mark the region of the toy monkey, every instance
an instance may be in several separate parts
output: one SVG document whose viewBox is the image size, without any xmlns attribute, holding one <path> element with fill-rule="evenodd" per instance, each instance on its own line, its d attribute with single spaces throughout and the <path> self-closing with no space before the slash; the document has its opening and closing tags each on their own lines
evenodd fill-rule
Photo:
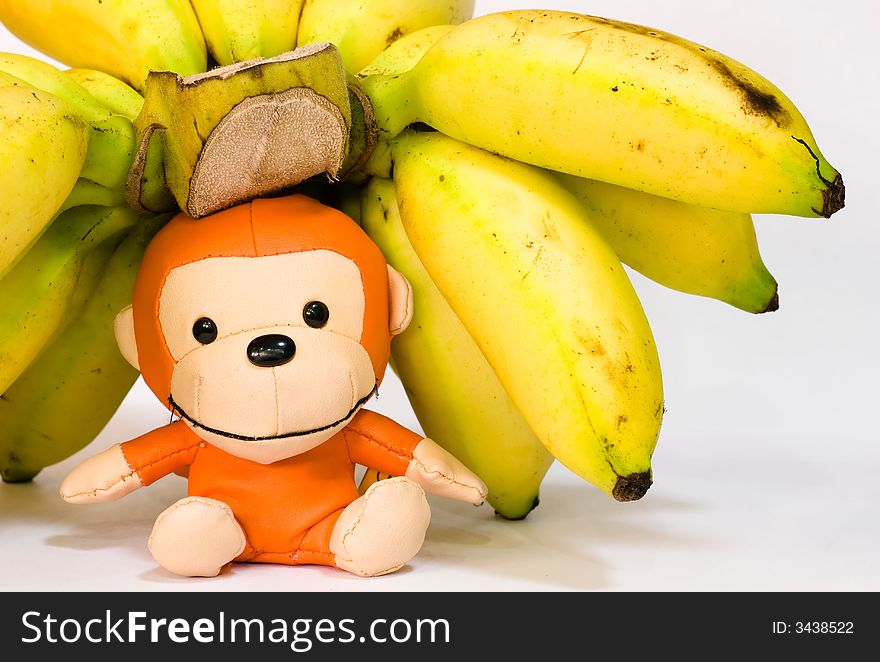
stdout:
<svg viewBox="0 0 880 662">
<path fill-rule="evenodd" d="M 180 419 L 133 440 L 112 447 L 75 468 L 61 484 L 62 497 L 73 504 L 115 500 L 172 472 L 188 473 L 188 495 L 159 515 L 149 540 L 151 554 L 167 571 L 186 576 L 215 576 L 231 561 L 332 565 L 366 577 L 396 571 L 419 551 L 431 516 L 424 491 L 478 504 L 487 494 L 483 482 L 435 443 L 362 406 L 375 394 L 386 368 L 392 336 L 405 330 L 412 316 L 412 291 L 406 279 L 387 264 L 380 250 L 350 218 L 303 195 L 257 200 L 197 221 L 181 214 L 170 221 L 150 244 L 137 277 L 132 304 L 116 317 L 116 336 L 123 356 L 140 370 L 149 389 Z M 376 482 L 360 498 L 354 479 L 355 462 L 396 477 Z"/>
</svg>

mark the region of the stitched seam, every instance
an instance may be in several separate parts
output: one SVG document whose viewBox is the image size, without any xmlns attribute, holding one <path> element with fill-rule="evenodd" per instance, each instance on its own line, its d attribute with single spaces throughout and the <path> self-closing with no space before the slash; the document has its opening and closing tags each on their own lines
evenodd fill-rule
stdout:
<svg viewBox="0 0 880 662">
<path fill-rule="evenodd" d="M 191 503 L 198 503 L 202 506 L 206 506 L 222 512 L 229 520 L 236 525 L 241 541 L 242 548 L 236 556 L 240 555 L 246 548 L 248 543 L 244 531 L 227 504 L 221 503 L 213 503 L 205 498 L 192 496 L 194 497 L 185 497 L 174 504 L 161 513 L 154 524 L 154 528 L 162 522 L 169 515 L 176 510 Z M 148 541 L 152 541 L 154 536 L 151 534 Z"/>
<path fill-rule="evenodd" d="M 193 448 L 198 446 L 201 444 L 201 440 L 200 440 L 185 448 L 171 453 L 138 468 L 133 471 L 134 474 L 143 469 L 147 469 L 151 467 L 175 456 L 189 451 Z"/>
<path fill-rule="evenodd" d="M 400 480 L 393 483 L 385 482 L 384 484 L 380 481 L 373 484 L 364 495 L 362 506 L 356 518 L 343 535 L 341 542 L 343 549 L 347 552 L 346 540 L 354 533 L 357 527 L 362 522 L 362 517 L 367 508 L 369 501 L 376 492 L 391 485 L 404 484 Z M 415 485 L 420 489 L 422 488 L 409 479 L 405 479 L 409 485 Z M 352 558 L 346 560 L 353 562 Z M 407 488 L 412 490 L 412 487 Z"/>
<path fill-rule="evenodd" d="M 75 497 L 87 495 L 96 495 L 103 492 L 109 492 L 129 478 L 137 476 L 140 481 L 139 471 L 146 469 L 177 455 L 187 452 L 196 446 L 200 445 L 201 442 L 197 442 L 183 449 L 171 453 L 139 467 L 126 474 L 124 474 L 111 485 L 69 495 L 71 497 Z"/>
<path fill-rule="evenodd" d="M 403 564 L 398 564 L 378 571 L 374 573 L 370 573 L 370 574 L 366 576 L 375 576 L 389 573 L 402 567 L 406 563 L 401 563 Z"/>
<path fill-rule="evenodd" d="M 70 498 L 85 496 L 95 496 L 101 493 L 112 491 L 115 488 L 137 474 L 136 470 L 123 475 L 109 486 L 96 488 L 92 490 L 77 493 L 67 496 Z"/>
<path fill-rule="evenodd" d="M 378 380 L 372 390 L 361 399 L 344 418 L 319 428 L 311 430 L 264 437 L 255 437 L 240 435 L 209 427 L 195 419 L 178 405 L 173 398 L 173 393 L 169 398 L 169 405 L 174 413 L 194 426 L 213 433 L 226 437 L 248 441 L 262 441 L 272 439 L 278 439 L 302 436 L 319 432 L 333 428 L 353 418 L 362 404 L 366 403 L 376 392 L 378 388 Z"/>
<path fill-rule="evenodd" d="M 353 534 L 360 523 L 370 499 L 375 490 L 369 490 L 369 488 L 363 497 L 364 500 L 361 507 L 355 519 L 342 536 L 341 543 L 342 548 L 346 553 L 350 552 L 347 548 L 347 539 Z M 349 558 L 347 559 L 343 559 L 353 563 L 353 559 Z"/>
<path fill-rule="evenodd" d="M 191 503 L 197 503 L 210 508 L 221 511 L 228 517 L 235 521 L 227 504 L 217 504 L 209 502 L 203 497 L 192 496 L 181 499 L 168 508 L 160 514 L 156 521 L 157 524 L 173 512 L 178 509 Z"/>
<path fill-rule="evenodd" d="M 287 554 L 293 560 L 301 564 L 305 564 L 296 557 L 301 553 L 306 553 L 315 555 L 328 560 L 335 565 L 336 556 L 331 552 L 326 552 L 318 550 L 311 550 L 304 548 L 298 548 L 295 552 L 289 553 L 281 552 L 277 552 L 279 554 Z M 275 552 L 268 552 L 271 553 L 277 553 Z"/>
<path fill-rule="evenodd" d="M 342 537 L 341 544 L 344 551 L 348 552 L 346 541 L 355 531 L 357 527 L 361 522 L 363 514 L 366 510 L 369 499 L 377 490 L 368 490 L 364 497 L 363 505 L 356 519 Z M 391 572 L 403 566 L 405 563 L 393 565 L 373 573 L 367 573 L 361 569 L 358 569 L 358 574 L 369 576 L 379 575 Z M 336 554 L 334 559 L 341 559 L 342 562 L 357 566 L 352 558 L 346 558 Z M 373 485 L 379 485 L 378 482 Z"/>
<path fill-rule="evenodd" d="M 195 415 L 200 418 L 201 392 L 203 385 L 204 377 L 200 374 L 196 377 L 195 390 L 195 407 L 196 411 Z"/>
<path fill-rule="evenodd" d="M 236 331 L 225 335 L 218 335 L 217 339 L 226 339 L 241 335 L 250 333 L 254 331 L 262 331 L 268 328 L 264 325 L 260 325 Z M 341 332 L 325 328 L 320 331 L 331 333 L 349 340 L 355 340 L 351 336 Z M 179 362 L 195 351 L 205 346 L 200 345 L 186 352 L 176 359 Z M 289 326 L 295 328 L 308 328 L 301 325 L 278 325 L 281 326 Z"/>
<path fill-rule="evenodd" d="M 275 388 L 275 408 L 276 418 L 275 435 L 280 435 L 280 394 L 278 376 L 276 367 L 271 367 Z"/>
<path fill-rule="evenodd" d="M 469 489 L 476 491 L 479 495 L 479 490 L 478 490 L 472 486 L 466 484 L 459 481 L 454 478 L 454 473 L 451 477 L 442 473 L 438 470 L 433 470 L 429 471 L 424 463 L 413 456 L 412 462 L 414 462 L 421 472 L 426 476 L 438 476 L 443 478 L 450 483 Z"/>
<path fill-rule="evenodd" d="M 355 460 L 351 456 L 351 452 L 350 443 L 348 435 L 350 431 L 351 421 L 347 426 L 342 429 L 343 440 L 345 444 L 349 460 L 353 464 L 357 464 Z"/>
<path fill-rule="evenodd" d="M 360 430 L 354 430 L 354 432 L 381 447 L 389 451 L 393 454 L 400 458 L 411 462 L 414 458 L 411 454 L 409 456 L 390 445 Z"/>
<path fill-rule="evenodd" d="M 411 286 L 407 286 L 407 294 L 406 298 L 404 316 L 404 320 L 410 316 L 410 305 L 411 297 L 410 295 L 412 291 Z M 396 325 L 392 332 L 395 333 L 400 331 L 403 325 Z"/>
</svg>

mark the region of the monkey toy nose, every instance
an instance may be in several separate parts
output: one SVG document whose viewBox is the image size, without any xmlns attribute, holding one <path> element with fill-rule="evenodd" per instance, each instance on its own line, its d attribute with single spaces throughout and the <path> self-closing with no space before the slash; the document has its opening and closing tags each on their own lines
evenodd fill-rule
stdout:
<svg viewBox="0 0 880 662">
<path fill-rule="evenodd" d="M 250 342 L 247 348 L 247 355 L 250 362 L 259 367 L 276 367 L 287 363 L 294 358 L 296 347 L 294 341 L 287 336 L 279 334 L 270 334 L 257 337 Z"/>
</svg>

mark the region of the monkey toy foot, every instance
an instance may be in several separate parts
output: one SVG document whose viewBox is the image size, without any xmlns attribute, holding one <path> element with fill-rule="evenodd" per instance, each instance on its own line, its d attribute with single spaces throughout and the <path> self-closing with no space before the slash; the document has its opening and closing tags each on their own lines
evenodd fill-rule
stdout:
<svg viewBox="0 0 880 662">
<path fill-rule="evenodd" d="M 157 519 L 148 543 L 149 548 L 154 558 L 163 568 L 178 575 L 211 577 L 216 576 L 225 565 L 237 557 L 245 549 L 246 539 L 230 508 L 224 502 L 202 497 L 188 497 L 178 501 L 161 513 Z"/>
<path fill-rule="evenodd" d="M 412 558 L 421 548 L 430 519 L 430 509 L 423 490 L 417 483 L 404 477 L 396 477 L 379 481 L 370 486 L 364 495 L 349 504 L 341 514 L 333 530 L 330 545 L 337 566 L 352 573 L 364 576 L 374 576 L 394 572 Z"/>
</svg>

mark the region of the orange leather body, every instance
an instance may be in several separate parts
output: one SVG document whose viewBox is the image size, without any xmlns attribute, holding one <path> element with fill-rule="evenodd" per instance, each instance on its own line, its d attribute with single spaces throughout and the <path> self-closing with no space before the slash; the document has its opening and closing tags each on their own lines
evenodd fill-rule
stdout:
<svg viewBox="0 0 880 662">
<path fill-rule="evenodd" d="M 189 467 L 188 494 L 222 501 L 230 507 L 244 531 L 248 544 L 244 552 L 237 560 L 295 564 L 310 563 L 334 565 L 328 545 L 333 527 L 341 511 L 359 496 L 353 474 L 355 462 L 394 476 L 405 474 L 415 447 L 423 438 L 380 414 L 361 409 L 347 427 L 316 448 L 285 460 L 266 465 L 233 456 L 203 441 L 181 420 L 122 444 L 123 453 L 131 469 L 136 471 L 143 484 L 147 485 L 170 473 Z"/>
</svg>

